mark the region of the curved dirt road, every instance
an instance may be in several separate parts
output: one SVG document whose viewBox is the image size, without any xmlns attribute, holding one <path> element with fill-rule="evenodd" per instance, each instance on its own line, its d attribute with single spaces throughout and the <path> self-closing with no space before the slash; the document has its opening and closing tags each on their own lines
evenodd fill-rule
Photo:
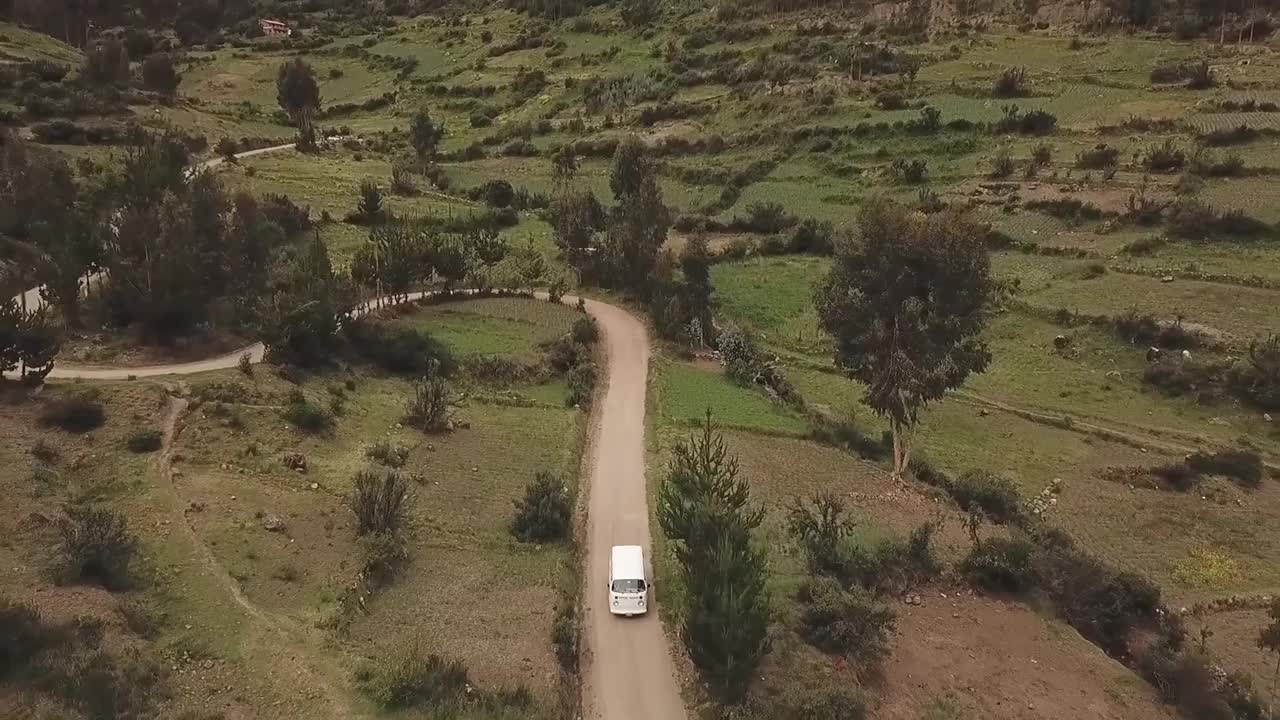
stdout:
<svg viewBox="0 0 1280 720">
<path fill-rule="evenodd" d="M 645 481 L 645 424 L 649 345 L 645 326 L 637 318 L 621 308 L 588 299 L 587 310 L 600 323 L 607 356 L 606 386 L 593 413 L 589 453 L 587 554 L 583 587 L 583 631 L 585 639 L 582 693 L 585 719 L 596 720 L 683 720 L 686 716 L 666 636 L 657 614 L 658 605 L 652 592 L 649 614 L 635 619 L 615 617 L 609 613 L 607 589 L 610 548 L 615 545 L 636 544 L 644 546 L 647 558 L 651 558 L 648 505 Z"/>
</svg>

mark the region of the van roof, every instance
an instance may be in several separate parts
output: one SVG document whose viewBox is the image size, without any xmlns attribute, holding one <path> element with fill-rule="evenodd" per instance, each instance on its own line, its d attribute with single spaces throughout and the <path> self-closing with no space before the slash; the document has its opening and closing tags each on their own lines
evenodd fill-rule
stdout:
<svg viewBox="0 0 1280 720">
<path fill-rule="evenodd" d="M 644 579 L 645 575 L 642 548 L 636 545 L 613 546 L 611 557 L 611 567 L 612 579 Z"/>
</svg>

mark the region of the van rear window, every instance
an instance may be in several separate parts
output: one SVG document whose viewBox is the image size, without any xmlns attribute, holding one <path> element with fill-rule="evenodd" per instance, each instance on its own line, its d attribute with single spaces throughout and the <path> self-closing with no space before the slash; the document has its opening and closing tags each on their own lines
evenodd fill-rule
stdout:
<svg viewBox="0 0 1280 720">
<path fill-rule="evenodd" d="M 616 593 L 637 593 L 644 592 L 646 583 L 642 580 L 632 579 L 618 579 L 613 581 L 612 586 L 612 591 Z"/>
</svg>

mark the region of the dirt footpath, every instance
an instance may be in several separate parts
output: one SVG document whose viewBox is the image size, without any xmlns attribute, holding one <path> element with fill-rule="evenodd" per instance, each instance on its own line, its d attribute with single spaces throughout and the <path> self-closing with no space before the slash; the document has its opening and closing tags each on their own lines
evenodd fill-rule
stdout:
<svg viewBox="0 0 1280 720">
<path fill-rule="evenodd" d="M 629 619 L 611 616 L 608 609 L 608 567 L 611 546 L 637 543 L 645 548 L 647 558 L 651 549 L 645 483 L 645 419 L 649 345 L 644 324 L 624 310 L 610 305 L 588 301 L 587 308 L 600 324 L 607 355 L 606 385 L 594 411 L 590 445 L 586 574 L 583 580 L 584 606 L 583 698 L 585 718 L 613 720 L 682 720 L 686 715 L 665 635 L 657 613 L 662 588 L 657 588 L 647 615 Z"/>
</svg>

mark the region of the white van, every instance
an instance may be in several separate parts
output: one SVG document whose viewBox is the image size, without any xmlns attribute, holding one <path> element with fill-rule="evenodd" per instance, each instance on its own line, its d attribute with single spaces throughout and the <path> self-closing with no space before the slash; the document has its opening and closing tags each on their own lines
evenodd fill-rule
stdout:
<svg viewBox="0 0 1280 720">
<path fill-rule="evenodd" d="M 649 586 L 646 580 L 645 566 L 641 546 L 614 546 L 611 552 L 609 582 L 610 612 L 617 615 L 633 616 L 647 612 L 646 596 Z"/>
</svg>

